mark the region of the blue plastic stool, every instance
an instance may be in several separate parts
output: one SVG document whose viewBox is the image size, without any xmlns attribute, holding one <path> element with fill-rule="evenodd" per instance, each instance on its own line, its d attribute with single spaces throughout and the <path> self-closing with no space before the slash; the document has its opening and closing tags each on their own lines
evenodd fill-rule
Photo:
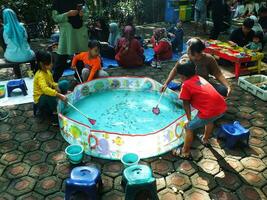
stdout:
<svg viewBox="0 0 267 200">
<path fill-rule="evenodd" d="M 137 199 L 138 195 L 140 195 L 140 193 L 143 193 L 146 197 L 147 198 L 155 200 L 158 200 L 156 184 L 156 179 L 152 176 L 152 171 L 148 166 L 144 165 L 135 165 L 128 167 L 124 170 L 122 180 L 122 185 L 124 186 L 125 190 L 125 200 L 133 200 Z"/>
<path fill-rule="evenodd" d="M 238 121 L 236 121 L 232 124 L 228 124 L 222 125 L 221 126 L 218 136 L 226 139 L 226 147 L 229 148 L 233 148 L 236 144 L 236 143 L 240 141 L 242 142 L 244 141 L 247 146 L 249 143 L 249 138 L 250 134 L 249 130 L 244 128 Z"/>
<path fill-rule="evenodd" d="M 84 166 L 82 167 L 77 167 L 73 169 L 71 173 L 70 178 L 66 180 L 65 200 L 70 200 L 73 194 L 82 192 L 87 198 L 91 200 L 95 200 L 99 199 L 99 198 L 98 194 L 102 187 L 102 181 L 100 172 L 97 168 L 89 166 Z"/>
<path fill-rule="evenodd" d="M 11 97 L 11 94 L 13 90 L 18 88 L 21 89 L 22 92 L 25 97 L 27 94 L 27 87 L 25 81 L 22 79 L 17 79 L 19 80 L 14 80 L 8 81 L 7 86 L 8 97 Z"/>
</svg>

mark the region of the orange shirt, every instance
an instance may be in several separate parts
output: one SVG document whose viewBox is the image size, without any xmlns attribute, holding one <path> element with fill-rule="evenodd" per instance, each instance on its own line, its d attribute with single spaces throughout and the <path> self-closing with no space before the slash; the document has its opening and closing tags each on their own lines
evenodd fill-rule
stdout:
<svg viewBox="0 0 267 200">
<path fill-rule="evenodd" d="M 76 66 L 78 61 L 82 61 L 84 63 L 84 67 L 90 69 L 90 74 L 87 81 L 91 81 L 94 78 L 97 71 L 102 69 L 101 64 L 101 60 L 99 56 L 98 56 L 95 58 L 89 58 L 89 52 L 83 52 L 73 57 L 72 64 L 72 66 Z"/>
</svg>

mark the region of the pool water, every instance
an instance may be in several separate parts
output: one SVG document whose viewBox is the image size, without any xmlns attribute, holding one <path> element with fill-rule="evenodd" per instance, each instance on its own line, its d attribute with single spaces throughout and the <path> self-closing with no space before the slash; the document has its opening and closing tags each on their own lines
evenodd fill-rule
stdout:
<svg viewBox="0 0 267 200">
<path fill-rule="evenodd" d="M 96 120 L 96 125 L 91 125 L 87 119 L 71 108 L 69 107 L 63 112 L 67 117 L 87 125 L 91 126 L 93 130 L 97 130 L 120 133 L 133 134 L 145 134 L 157 131 L 165 127 L 181 116 L 185 114 L 183 109 L 178 104 L 163 96 L 159 106 L 161 112 L 158 116 L 152 113 L 152 108 L 156 106 L 160 97 L 160 93 L 152 92 L 135 91 L 125 90 L 115 90 L 111 91 L 106 91 L 93 93 L 76 103 L 75 106 L 90 117 Z"/>
</svg>

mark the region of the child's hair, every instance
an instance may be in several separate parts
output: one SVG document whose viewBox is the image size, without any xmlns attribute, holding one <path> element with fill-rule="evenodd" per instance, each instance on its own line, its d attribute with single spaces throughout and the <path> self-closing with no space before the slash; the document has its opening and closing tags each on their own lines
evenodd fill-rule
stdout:
<svg viewBox="0 0 267 200">
<path fill-rule="evenodd" d="M 91 49 L 97 47 L 100 49 L 101 46 L 99 41 L 95 40 L 90 40 L 88 43 L 88 48 Z"/>
<path fill-rule="evenodd" d="M 187 62 L 179 64 L 179 66 L 177 68 L 177 73 L 184 76 L 189 78 L 195 75 L 196 73 L 194 62 L 193 64 L 191 61 L 187 61 Z"/>
<path fill-rule="evenodd" d="M 194 38 L 190 39 L 187 43 L 189 47 L 188 48 L 188 49 L 193 56 L 196 53 L 202 53 L 205 48 L 206 48 L 204 42 L 202 42 L 202 40 L 198 38 Z"/>
<path fill-rule="evenodd" d="M 262 41 L 263 37 L 263 35 L 261 31 L 257 31 L 257 33 L 256 31 L 253 37 L 254 38 L 259 38 L 260 41 Z"/>
<path fill-rule="evenodd" d="M 253 29 L 252 28 L 254 25 L 254 20 L 249 18 L 246 18 L 243 23 L 243 27 L 244 26 L 249 29 Z"/>
<path fill-rule="evenodd" d="M 52 56 L 51 56 L 50 52 L 41 50 L 42 51 L 38 51 L 35 53 L 36 61 L 36 65 L 34 71 L 35 74 L 38 70 L 42 69 L 41 68 L 41 62 L 43 65 L 47 65 L 51 64 L 52 60 Z"/>
</svg>

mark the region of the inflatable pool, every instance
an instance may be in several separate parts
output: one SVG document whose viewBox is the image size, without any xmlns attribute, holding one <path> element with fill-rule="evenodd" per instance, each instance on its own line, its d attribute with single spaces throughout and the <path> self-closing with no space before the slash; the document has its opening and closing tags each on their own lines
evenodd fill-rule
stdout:
<svg viewBox="0 0 267 200">
<path fill-rule="evenodd" d="M 90 82 L 76 86 L 73 92 L 68 95 L 68 100 L 80 110 L 97 121 L 94 125 L 90 124 L 87 118 L 86 118 L 69 106 L 62 102 L 59 102 L 58 107 L 59 118 L 61 133 L 65 140 L 71 144 L 81 144 L 84 148 L 86 154 L 101 158 L 112 159 L 120 159 L 124 154 L 129 152 L 138 154 L 140 158 L 146 158 L 156 156 L 164 153 L 174 148 L 183 143 L 183 127 L 187 119 L 181 105 L 176 93 L 171 90 L 167 89 L 163 97 L 159 106 L 160 110 L 160 115 L 153 114 L 152 108 L 156 106 L 160 96 L 159 91 L 162 85 L 152 79 L 143 77 L 108 77 L 94 80 Z M 197 111 L 193 110 L 191 114 L 195 115 Z"/>
</svg>

